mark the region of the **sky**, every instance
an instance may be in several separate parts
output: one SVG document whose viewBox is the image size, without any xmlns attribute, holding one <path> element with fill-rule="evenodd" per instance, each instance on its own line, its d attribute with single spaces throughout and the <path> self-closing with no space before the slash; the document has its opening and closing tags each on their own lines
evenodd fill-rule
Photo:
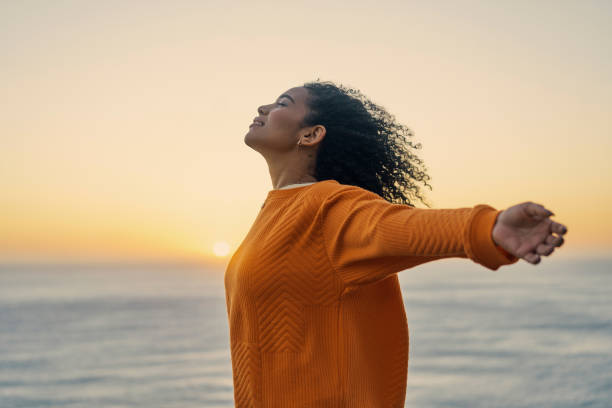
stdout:
<svg viewBox="0 0 612 408">
<path fill-rule="evenodd" d="M 555 213 L 552 219 L 568 226 L 565 242 L 551 257 L 608 255 L 612 253 L 612 66 L 612 3 L 605 1 L 383 1 L 234 2 L 216 1 L 36 1 L 0 2 L 0 262 L 196 261 L 225 262 L 227 258 L 215 258 L 214 245 L 225 242 L 233 252 L 252 224 L 272 184 L 265 160 L 242 141 L 259 105 L 273 102 L 283 91 L 318 78 L 357 88 L 413 131 L 413 140 L 423 146 L 415 153 L 425 161 L 433 190 L 424 190 L 434 208 L 459 208 L 483 203 L 502 209 L 526 201 L 538 202 Z"/>
</svg>

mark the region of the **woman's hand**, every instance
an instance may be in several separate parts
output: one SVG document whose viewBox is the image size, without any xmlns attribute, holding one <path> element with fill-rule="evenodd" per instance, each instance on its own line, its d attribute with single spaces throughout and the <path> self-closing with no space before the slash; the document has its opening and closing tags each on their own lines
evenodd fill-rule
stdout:
<svg viewBox="0 0 612 408">
<path fill-rule="evenodd" d="M 538 264 L 541 260 L 540 255 L 548 256 L 553 252 L 555 247 L 561 246 L 564 241 L 562 236 L 567 232 L 567 228 L 562 224 L 552 221 L 548 217 L 554 214 L 541 205 L 531 202 L 525 202 L 508 208 L 501 212 L 498 216 L 492 232 L 492 237 L 494 242 L 508 252 L 533 264 Z"/>
</svg>

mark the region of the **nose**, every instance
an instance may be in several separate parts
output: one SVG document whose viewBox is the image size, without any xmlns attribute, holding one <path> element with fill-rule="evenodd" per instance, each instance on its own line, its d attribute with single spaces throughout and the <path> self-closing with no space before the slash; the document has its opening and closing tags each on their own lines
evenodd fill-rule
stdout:
<svg viewBox="0 0 612 408">
<path fill-rule="evenodd" d="M 263 105 L 258 107 L 257 112 L 261 115 L 266 115 L 267 113 L 267 111 L 265 110 L 267 107 L 267 105 Z"/>
</svg>

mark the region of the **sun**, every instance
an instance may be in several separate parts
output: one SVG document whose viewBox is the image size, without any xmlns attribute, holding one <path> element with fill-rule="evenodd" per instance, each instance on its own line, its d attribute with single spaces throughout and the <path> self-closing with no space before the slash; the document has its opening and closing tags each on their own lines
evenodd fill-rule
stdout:
<svg viewBox="0 0 612 408">
<path fill-rule="evenodd" d="M 230 251 L 230 248 L 228 243 L 224 241 L 216 241 L 213 247 L 213 251 L 216 256 L 220 257 L 224 257 L 228 255 Z"/>
</svg>

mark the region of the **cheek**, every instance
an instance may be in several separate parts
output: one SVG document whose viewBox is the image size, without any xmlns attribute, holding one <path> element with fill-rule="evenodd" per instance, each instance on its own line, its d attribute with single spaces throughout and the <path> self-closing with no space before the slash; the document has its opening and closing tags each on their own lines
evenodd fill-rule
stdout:
<svg viewBox="0 0 612 408">
<path fill-rule="evenodd" d="M 274 111 L 269 114 L 268 120 L 268 124 L 270 124 L 270 127 L 277 130 L 288 131 L 294 131 L 298 128 L 298 123 L 297 119 L 293 115 L 288 112 L 284 111 Z"/>
</svg>

